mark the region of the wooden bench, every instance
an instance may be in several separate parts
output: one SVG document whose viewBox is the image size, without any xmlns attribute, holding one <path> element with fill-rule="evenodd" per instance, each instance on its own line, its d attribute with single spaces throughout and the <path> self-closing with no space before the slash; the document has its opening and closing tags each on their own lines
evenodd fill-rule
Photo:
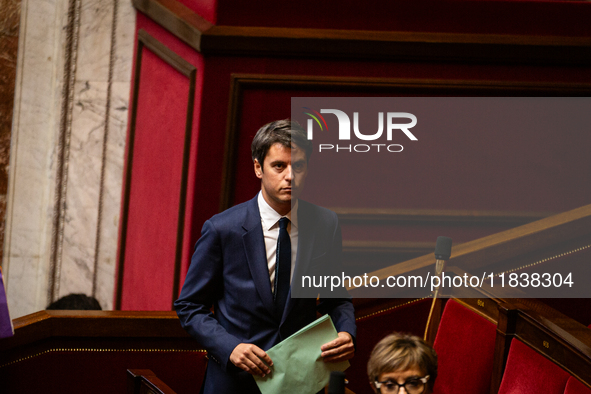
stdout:
<svg viewBox="0 0 591 394">
<path fill-rule="evenodd" d="M 206 365 L 206 354 L 199 344 L 182 329 L 175 312 L 75 311 L 42 311 L 14 320 L 15 333 L 13 337 L 0 340 L 0 379 L 3 393 L 27 393 L 48 392 L 97 394 L 108 392 L 125 392 L 127 386 L 126 369 L 150 369 L 171 386 L 179 394 L 199 392 Z"/>
</svg>

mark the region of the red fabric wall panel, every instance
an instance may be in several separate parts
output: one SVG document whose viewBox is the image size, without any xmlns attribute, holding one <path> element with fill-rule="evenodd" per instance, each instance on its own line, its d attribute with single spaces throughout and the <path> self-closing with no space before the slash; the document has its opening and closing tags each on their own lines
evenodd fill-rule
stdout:
<svg viewBox="0 0 591 394">
<path fill-rule="evenodd" d="M 288 118 L 290 117 L 290 103 L 288 92 L 283 92 L 264 90 L 245 90 L 243 97 L 243 104 L 241 110 L 239 144 L 238 142 L 237 162 L 235 179 L 237 180 L 234 204 L 240 203 L 253 197 L 260 189 L 260 180 L 255 177 L 250 150 L 250 146 L 253 138 L 259 128 L 263 125 L 271 121 Z"/>
<path fill-rule="evenodd" d="M 125 260 L 136 264 L 125 264 L 123 289 L 136 289 L 137 293 L 125 291 L 122 301 L 122 310 L 169 310 L 172 300 L 173 268 L 169 262 L 174 262 L 179 206 L 179 195 L 181 179 L 182 154 L 184 143 L 186 116 L 189 93 L 189 80 L 166 63 L 145 47 L 143 54 L 138 105 L 131 187 Z"/>
<path fill-rule="evenodd" d="M 144 46 L 137 112 L 136 136 L 132 174 L 127 232 L 120 237 L 120 248 L 125 245 L 125 257 L 117 263 L 123 266 L 123 274 L 121 294 L 121 308 L 127 310 L 167 310 L 171 309 L 177 231 L 182 159 L 184 143 L 190 80 Z M 144 29 L 154 38 L 183 59 L 197 68 L 195 90 L 199 93 L 203 81 L 202 70 L 203 59 L 201 55 L 171 35 L 153 21 L 138 12 L 137 19 L 137 30 Z M 185 211 L 188 216 L 193 210 L 195 193 L 202 190 L 195 182 L 197 148 L 199 142 L 197 125 L 200 117 L 201 94 L 196 94 L 194 101 L 186 198 Z M 187 217 L 183 234 L 183 245 L 192 245 L 196 239 L 191 233 L 192 224 Z M 191 247 L 184 247 L 182 261 L 188 261 L 191 254 Z M 126 167 L 130 164 L 127 157 Z"/>
<path fill-rule="evenodd" d="M 201 128 L 201 104 L 204 97 L 203 93 L 204 75 L 204 60 L 202 55 L 169 33 L 153 21 L 138 12 L 137 17 L 137 29 L 144 29 L 164 45 L 197 68 L 196 93 L 195 98 L 191 141 L 186 206 L 185 225 L 183 243 L 183 252 L 181 272 L 181 283 L 183 282 L 194 245 L 199 236 L 202 224 L 211 214 L 196 227 L 193 221 L 194 213 L 203 211 L 217 213 L 220 186 L 220 178 L 206 175 L 207 179 L 203 181 L 201 176 L 210 171 L 197 171 L 198 162 L 200 169 L 212 168 L 215 175 L 215 167 L 221 167 L 215 153 L 216 143 L 211 143 L 210 138 L 219 144 L 226 137 L 222 128 L 219 132 L 209 132 L 200 133 L 200 130 L 210 130 Z M 225 115 L 225 107 L 210 115 L 217 116 L 219 122 Z M 204 203 L 200 196 L 212 196 L 204 201 L 210 202 L 210 205 L 200 206 Z M 172 267 L 173 261 L 167 261 L 162 263 Z M 170 309 L 170 305 L 164 309 Z M 133 292 L 133 288 L 128 290 Z M 209 101 L 208 97 L 204 98 Z"/>
</svg>

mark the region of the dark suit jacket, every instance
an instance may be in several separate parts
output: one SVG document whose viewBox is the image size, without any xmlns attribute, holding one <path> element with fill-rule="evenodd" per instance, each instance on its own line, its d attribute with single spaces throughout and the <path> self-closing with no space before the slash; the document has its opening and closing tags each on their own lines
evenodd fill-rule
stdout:
<svg viewBox="0 0 591 394">
<path fill-rule="evenodd" d="M 316 312 L 329 313 L 338 331 L 347 331 L 355 338 L 356 331 L 353 306 L 350 299 L 322 299 L 318 305 L 315 298 L 289 298 L 282 318 L 276 315 L 269 277 L 262 227 L 256 198 L 214 216 L 204 224 L 201 237 L 197 243 L 189 270 L 179 298 L 174 305 L 183 327 L 207 349 L 210 360 L 208 364 L 204 386 L 204 393 L 260 393 L 252 376 L 236 367 L 229 360 L 229 356 L 239 343 L 254 343 L 265 351 L 316 319 Z M 334 212 L 300 200 L 298 210 L 298 252 L 294 278 L 303 273 L 319 274 L 327 266 L 334 268 L 340 261 L 342 240 L 337 218 Z M 215 313 L 210 310 L 213 305 Z"/>
</svg>

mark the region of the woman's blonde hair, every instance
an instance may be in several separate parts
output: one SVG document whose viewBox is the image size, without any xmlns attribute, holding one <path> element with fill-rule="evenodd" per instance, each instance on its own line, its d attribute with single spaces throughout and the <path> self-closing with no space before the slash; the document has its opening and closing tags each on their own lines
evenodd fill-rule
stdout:
<svg viewBox="0 0 591 394">
<path fill-rule="evenodd" d="M 394 333 L 385 337 L 374 347 L 369 360 L 367 368 L 368 376 L 371 384 L 378 379 L 381 374 L 397 371 L 404 371 L 415 366 L 418 367 L 430 376 L 428 383 L 429 390 L 432 390 L 437 374 L 437 356 L 435 350 L 422 339 L 416 336 L 405 334 Z"/>
</svg>

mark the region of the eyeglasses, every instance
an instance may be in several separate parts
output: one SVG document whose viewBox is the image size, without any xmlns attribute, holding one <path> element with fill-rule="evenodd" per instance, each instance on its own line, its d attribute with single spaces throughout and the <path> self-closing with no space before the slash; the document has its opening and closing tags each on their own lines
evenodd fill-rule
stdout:
<svg viewBox="0 0 591 394">
<path fill-rule="evenodd" d="M 406 380 L 403 384 L 399 384 L 390 380 L 380 382 L 376 380 L 374 384 L 376 388 L 380 394 L 398 394 L 400 387 L 404 387 L 407 394 L 421 394 L 424 392 L 426 384 L 430 376 L 426 376 L 422 378 L 413 378 Z"/>
</svg>

